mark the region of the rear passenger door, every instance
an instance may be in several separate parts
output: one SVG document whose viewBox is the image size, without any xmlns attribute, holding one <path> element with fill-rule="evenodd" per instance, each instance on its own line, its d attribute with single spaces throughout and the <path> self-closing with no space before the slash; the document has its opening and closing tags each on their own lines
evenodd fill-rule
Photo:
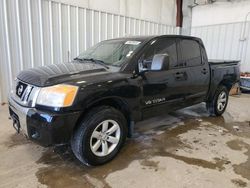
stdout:
<svg viewBox="0 0 250 188">
<path fill-rule="evenodd" d="M 188 94 L 185 97 L 185 104 L 190 105 L 195 104 L 201 102 L 203 102 L 206 96 L 209 86 L 210 75 L 209 66 L 206 59 L 205 50 L 200 42 L 192 39 L 185 38 L 183 39 L 179 39 L 179 43 L 180 57 L 179 66 L 182 71 L 186 73 L 189 80 Z"/>
</svg>

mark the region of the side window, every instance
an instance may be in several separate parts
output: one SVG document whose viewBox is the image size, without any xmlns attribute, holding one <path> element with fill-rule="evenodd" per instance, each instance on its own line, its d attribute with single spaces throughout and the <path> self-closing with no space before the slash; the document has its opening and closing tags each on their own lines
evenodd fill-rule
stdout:
<svg viewBox="0 0 250 188">
<path fill-rule="evenodd" d="M 200 48 L 199 43 L 193 40 L 183 39 L 185 40 L 181 40 L 181 45 L 182 59 L 182 63 L 185 63 L 187 67 L 188 66 L 198 66 L 202 64 L 202 60 Z"/>
<path fill-rule="evenodd" d="M 150 69 L 154 55 L 159 54 L 168 54 L 170 58 L 170 68 L 178 67 L 177 66 L 177 48 L 175 39 L 169 39 L 165 38 L 167 39 L 160 39 L 154 43 L 152 43 L 150 47 L 146 51 L 143 56 L 143 62 L 144 68 Z"/>
</svg>

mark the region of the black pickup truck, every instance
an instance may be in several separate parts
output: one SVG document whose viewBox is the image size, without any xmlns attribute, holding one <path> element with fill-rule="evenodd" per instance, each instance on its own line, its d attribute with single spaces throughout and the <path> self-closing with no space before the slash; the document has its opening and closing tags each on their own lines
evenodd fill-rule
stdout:
<svg viewBox="0 0 250 188">
<path fill-rule="evenodd" d="M 127 137 L 132 135 L 134 124 L 139 121 L 202 102 L 206 102 L 209 113 L 214 116 L 220 116 L 225 110 L 227 105 L 229 91 L 234 84 L 239 81 L 239 67 L 237 61 L 208 61 L 205 49 L 201 39 L 193 37 L 174 35 L 159 36 L 133 37 L 108 40 L 98 43 L 81 54 L 70 63 L 56 64 L 25 70 L 18 75 L 9 97 L 9 111 L 13 121 L 13 125 L 16 130 L 22 132 L 30 139 L 44 146 L 48 146 L 66 143 L 70 143 L 73 152 L 80 161 L 87 165 L 99 165 L 107 162 L 114 158 L 121 148 Z"/>
</svg>

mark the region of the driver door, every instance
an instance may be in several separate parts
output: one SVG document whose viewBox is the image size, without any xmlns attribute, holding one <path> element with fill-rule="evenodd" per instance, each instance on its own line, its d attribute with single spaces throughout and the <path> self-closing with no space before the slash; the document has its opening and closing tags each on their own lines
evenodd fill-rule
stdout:
<svg viewBox="0 0 250 188">
<path fill-rule="evenodd" d="M 179 72 L 178 65 L 177 44 L 175 38 L 160 38 L 152 42 L 149 47 L 142 56 L 141 63 L 143 67 L 143 71 L 146 71 L 142 74 L 143 80 L 143 95 L 141 103 L 142 105 L 143 118 L 145 119 L 168 112 L 181 107 L 181 103 L 184 99 L 183 85 L 184 85 L 186 77 L 178 77 Z M 169 54 L 169 70 L 164 70 L 152 71 L 150 70 L 153 58 L 157 54 Z M 144 70 L 147 69 L 147 71 Z"/>
</svg>

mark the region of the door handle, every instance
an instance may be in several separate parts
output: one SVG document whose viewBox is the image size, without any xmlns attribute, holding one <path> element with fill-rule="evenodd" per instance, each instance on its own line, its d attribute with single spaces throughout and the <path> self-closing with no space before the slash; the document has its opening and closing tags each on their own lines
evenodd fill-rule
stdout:
<svg viewBox="0 0 250 188">
<path fill-rule="evenodd" d="M 176 72 L 175 74 L 175 78 L 178 79 L 180 79 L 184 77 L 184 73 L 182 72 Z"/>
<path fill-rule="evenodd" d="M 206 68 L 203 68 L 201 72 L 203 74 L 207 74 L 208 72 Z"/>
<path fill-rule="evenodd" d="M 176 74 L 175 72 L 175 77 L 178 78 L 180 78 L 184 76 L 184 73 L 182 72 L 177 72 Z"/>
</svg>

